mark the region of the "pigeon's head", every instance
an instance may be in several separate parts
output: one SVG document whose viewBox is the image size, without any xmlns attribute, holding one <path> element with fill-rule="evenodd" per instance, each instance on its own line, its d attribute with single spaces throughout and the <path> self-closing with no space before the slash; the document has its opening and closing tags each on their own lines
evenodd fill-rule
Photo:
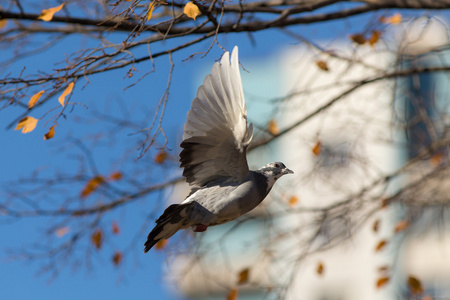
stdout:
<svg viewBox="0 0 450 300">
<path fill-rule="evenodd" d="M 282 176 L 288 174 L 293 174 L 294 172 L 286 167 L 282 162 L 273 162 L 264 166 L 258 170 L 261 173 L 267 177 L 268 189 L 272 188 L 272 187 L 277 179 L 278 179 Z"/>
</svg>

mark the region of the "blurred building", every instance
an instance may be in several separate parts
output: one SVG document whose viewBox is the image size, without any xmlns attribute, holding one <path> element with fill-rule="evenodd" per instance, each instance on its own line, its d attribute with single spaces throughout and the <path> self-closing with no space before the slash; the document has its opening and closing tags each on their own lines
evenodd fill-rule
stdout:
<svg viewBox="0 0 450 300">
<path fill-rule="evenodd" d="M 259 128 L 266 128 L 271 119 L 281 129 L 301 120 L 302 124 L 267 147 L 253 150 L 248 157 L 252 170 L 277 159 L 295 171 L 295 177 L 284 176 L 260 207 L 241 220 L 212 228 L 192 239 L 180 241 L 186 251 L 170 253 L 168 278 L 187 299 L 222 299 L 234 289 L 238 290 L 240 299 L 293 299 L 322 300 L 416 299 L 428 295 L 434 299 L 450 299 L 450 236 L 446 230 L 438 230 L 447 217 L 450 183 L 445 175 L 431 179 L 421 186 L 415 183 L 411 193 L 380 211 L 383 200 L 394 196 L 399 187 L 413 183 L 425 173 L 448 160 L 448 146 L 442 145 L 396 181 L 389 178 L 409 160 L 447 134 L 450 92 L 448 73 L 415 73 L 398 80 L 375 80 L 369 84 L 361 84 L 361 78 L 377 78 L 382 70 L 394 71 L 400 65 L 422 67 L 450 65 L 450 53 L 441 47 L 448 44 L 445 25 L 438 22 L 419 21 L 413 25 L 405 24 L 406 35 L 397 33 L 392 35 L 397 44 L 391 49 L 382 45 L 368 46 L 333 45 L 332 53 L 324 54 L 312 45 L 293 47 L 263 63 L 243 61 L 250 74 L 242 73 L 250 120 Z M 413 274 L 425 289 L 419 296 L 411 294 L 407 282 Z M 179 199 L 188 191 L 186 185 L 176 188 L 174 198 Z M 434 200 L 429 207 L 425 203 L 431 196 Z M 386 277 L 386 285 L 379 282 Z"/>
</svg>

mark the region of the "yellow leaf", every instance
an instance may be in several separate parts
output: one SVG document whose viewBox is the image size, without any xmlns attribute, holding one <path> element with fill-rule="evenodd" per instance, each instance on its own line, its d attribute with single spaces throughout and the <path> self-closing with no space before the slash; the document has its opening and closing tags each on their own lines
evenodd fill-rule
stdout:
<svg viewBox="0 0 450 300">
<path fill-rule="evenodd" d="M 355 34 L 350 36 L 350 39 L 357 44 L 362 45 L 366 42 L 366 40 L 363 34 Z"/>
<path fill-rule="evenodd" d="M 289 199 L 288 204 L 289 202 L 289 206 L 294 207 L 298 204 L 299 200 L 297 196 L 291 196 Z"/>
<path fill-rule="evenodd" d="M 66 88 L 62 94 L 58 99 L 59 102 L 64 108 L 65 104 L 65 97 L 71 93 L 73 89 L 74 84 L 72 81 Z"/>
<path fill-rule="evenodd" d="M 38 18 L 39 19 L 40 19 L 47 22 L 52 20 L 55 13 L 61 10 L 65 4 L 66 3 L 62 3 L 62 4 L 56 7 L 51 8 L 42 10 Z"/>
<path fill-rule="evenodd" d="M 397 13 L 390 17 L 386 17 L 382 16 L 379 20 L 381 22 L 386 24 L 390 24 L 397 25 L 401 23 L 402 21 L 402 15 L 398 13 Z"/>
<path fill-rule="evenodd" d="M 326 71 L 330 71 L 329 70 L 327 63 L 325 61 L 319 60 L 321 61 L 316 61 L 316 65 L 322 70 Z"/>
<path fill-rule="evenodd" d="M 155 163 L 160 164 L 164 163 L 168 156 L 168 154 L 163 150 L 160 151 L 155 155 L 154 160 Z"/>
<path fill-rule="evenodd" d="M 58 231 L 57 229 L 55 233 L 58 238 L 59 238 L 65 235 L 70 231 L 69 227 L 61 227 L 63 228 L 59 228 Z"/>
<path fill-rule="evenodd" d="M 54 125 L 50 127 L 49 131 L 45 134 L 43 139 L 46 140 L 50 139 L 54 137 L 54 131 L 55 125 Z"/>
<path fill-rule="evenodd" d="M 244 269 L 239 273 L 238 278 L 238 284 L 244 284 L 248 282 L 249 278 L 249 269 L 247 268 L 245 269 Z"/>
<path fill-rule="evenodd" d="M 33 107 L 37 102 L 42 95 L 45 91 L 46 90 L 42 90 L 32 96 L 29 101 L 28 106 L 29 109 Z"/>
<path fill-rule="evenodd" d="M 408 285 L 412 294 L 422 294 L 424 291 L 424 289 L 420 281 L 416 278 L 412 276 L 409 276 L 408 279 Z"/>
<path fill-rule="evenodd" d="M 147 15 L 147 19 L 146 19 L 147 21 L 151 19 L 152 13 L 154 9 L 156 4 L 156 0 L 153 0 L 149 5 Z M 132 75 L 132 73 L 131 73 L 129 77 L 133 76 Z"/>
<path fill-rule="evenodd" d="M 112 232 L 117 235 L 118 234 L 120 233 L 120 228 L 117 222 L 114 221 L 112 224 Z"/>
<path fill-rule="evenodd" d="M 376 283 L 376 287 L 379 288 L 380 288 L 384 286 L 389 282 L 390 278 L 388 277 L 382 277 L 378 279 Z"/>
<path fill-rule="evenodd" d="M 317 274 L 322 275 L 323 275 L 324 271 L 324 266 L 322 262 L 319 262 L 317 265 L 316 272 Z"/>
<path fill-rule="evenodd" d="M 312 151 L 315 156 L 321 155 L 320 154 L 322 149 L 321 142 L 319 141 L 317 141 L 316 145 L 313 147 Z"/>
<path fill-rule="evenodd" d="M 7 19 L 1 19 L 0 22 L 0 29 L 6 26 L 7 22 Z"/>
<path fill-rule="evenodd" d="M 376 31 L 372 31 L 372 34 L 369 40 L 369 45 L 373 47 L 378 41 L 381 36 L 381 31 L 375 30 Z"/>
<path fill-rule="evenodd" d="M 82 191 L 80 196 L 83 198 L 85 198 L 95 191 L 99 186 L 105 182 L 105 180 L 103 176 L 95 176 L 88 181 Z"/>
<path fill-rule="evenodd" d="M 91 236 L 91 241 L 96 248 L 99 249 L 101 248 L 103 240 L 103 234 L 101 230 L 99 229 L 97 229 Z"/>
<path fill-rule="evenodd" d="M 238 292 L 237 288 L 233 288 L 229 293 L 230 294 L 228 294 L 226 299 L 229 300 L 237 300 L 238 298 Z"/>
<path fill-rule="evenodd" d="M 110 173 L 109 180 L 114 181 L 121 180 L 123 176 L 122 173 L 117 171 L 118 172 L 115 172 L 111 174 Z"/>
<path fill-rule="evenodd" d="M 123 257 L 122 253 L 120 251 L 116 251 L 113 256 L 112 260 L 114 265 L 118 266 L 122 261 Z"/>
<path fill-rule="evenodd" d="M 27 133 L 33 131 L 37 125 L 38 119 L 34 118 L 30 116 L 27 116 L 25 117 L 19 121 L 15 129 L 15 130 L 19 130 L 22 129 L 22 133 Z"/>
<path fill-rule="evenodd" d="M 192 2 L 189 2 L 185 5 L 184 10 L 184 14 L 185 14 L 189 17 L 195 20 L 197 16 L 198 16 L 200 12 L 198 6 Z"/>
<path fill-rule="evenodd" d="M 387 241 L 385 240 L 381 240 L 377 245 L 375 249 L 376 252 L 383 250 L 386 245 L 387 245 Z"/>
<path fill-rule="evenodd" d="M 275 120 L 273 120 L 273 119 L 269 121 L 268 125 L 267 129 L 268 127 L 268 132 L 275 136 L 279 134 L 280 132 L 280 131 L 277 124 Z"/>
<path fill-rule="evenodd" d="M 394 232 L 397 233 L 402 231 L 406 229 L 409 225 L 409 221 L 407 220 L 404 220 L 400 221 L 395 225 Z"/>
<path fill-rule="evenodd" d="M 380 220 L 376 220 L 373 224 L 372 228 L 374 232 L 378 232 L 380 224 Z"/>
<path fill-rule="evenodd" d="M 168 244 L 168 240 L 164 239 L 163 239 L 159 241 L 155 244 L 155 249 L 159 250 L 163 250 L 167 245 Z"/>
</svg>

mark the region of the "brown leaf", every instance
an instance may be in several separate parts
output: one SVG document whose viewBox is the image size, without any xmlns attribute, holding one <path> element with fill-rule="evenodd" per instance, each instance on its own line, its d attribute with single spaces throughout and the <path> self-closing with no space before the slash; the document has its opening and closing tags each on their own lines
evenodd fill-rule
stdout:
<svg viewBox="0 0 450 300">
<path fill-rule="evenodd" d="M 320 155 L 322 148 L 321 143 L 322 142 L 318 141 L 317 142 L 313 148 L 312 151 L 315 156 L 316 156 Z"/>
<path fill-rule="evenodd" d="M 326 71 L 330 71 L 329 70 L 327 63 L 325 61 L 319 60 L 321 61 L 316 61 L 316 65 L 322 70 Z"/>
<path fill-rule="evenodd" d="M 166 152 L 163 150 L 160 151 L 156 154 L 154 158 L 154 162 L 157 164 L 161 164 L 165 162 L 168 156 L 167 152 Z"/>
<path fill-rule="evenodd" d="M 389 282 L 390 278 L 388 277 L 382 277 L 378 279 L 376 283 L 376 287 L 378 288 L 382 288 L 384 286 Z"/>
<path fill-rule="evenodd" d="M 441 162 L 444 157 L 444 153 L 443 152 L 439 152 L 431 156 L 430 161 L 433 166 L 438 166 Z"/>
<path fill-rule="evenodd" d="M 0 29 L 4 28 L 5 26 L 6 28 L 7 23 L 7 19 L 0 19 Z"/>
<path fill-rule="evenodd" d="M 292 196 L 290 197 L 288 202 L 290 207 L 294 207 L 297 206 L 297 205 L 299 201 L 298 197 L 296 196 Z"/>
<path fill-rule="evenodd" d="M 378 252 L 384 249 L 384 248 L 387 244 L 388 242 L 385 240 L 381 240 L 377 245 L 375 249 L 376 252 Z"/>
<path fill-rule="evenodd" d="M 59 238 L 65 235 L 70 231 L 69 227 L 62 227 L 58 229 L 57 229 L 55 233 L 58 238 Z"/>
<path fill-rule="evenodd" d="M 245 269 L 244 269 L 239 273 L 238 278 L 238 284 L 244 284 L 248 282 L 249 278 L 249 269 L 247 268 Z"/>
<path fill-rule="evenodd" d="M 115 220 L 112 224 L 112 233 L 117 235 L 118 234 L 120 233 L 120 228 L 117 222 Z"/>
<path fill-rule="evenodd" d="M 373 224 L 372 228 L 374 232 L 378 232 L 380 224 L 380 220 L 378 218 Z"/>
<path fill-rule="evenodd" d="M 163 239 L 159 241 L 158 241 L 155 246 L 155 249 L 158 250 L 164 250 L 162 249 L 166 248 L 167 244 L 168 244 L 168 240 L 164 239 Z"/>
<path fill-rule="evenodd" d="M 411 276 L 409 276 L 408 279 L 408 285 L 410 290 L 412 294 L 420 294 L 424 293 L 424 289 L 420 281 L 420 280 L 415 277 Z"/>
<path fill-rule="evenodd" d="M 381 272 L 385 272 L 389 271 L 389 267 L 388 265 L 385 265 L 378 267 L 378 271 Z"/>
<path fill-rule="evenodd" d="M 365 44 L 366 40 L 366 39 L 363 34 L 353 34 L 355 35 L 351 35 L 350 38 L 352 41 L 359 45 L 361 45 Z"/>
<path fill-rule="evenodd" d="M 188 17 L 193 19 L 195 20 L 197 16 L 198 16 L 200 12 L 198 6 L 192 2 L 188 2 L 185 6 L 183 11 Z"/>
<path fill-rule="evenodd" d="M 47 22 L 52 20 L 55 13 L 61 10 L 65 4 L 66 3 L 62 3 L 62 4 L 56 7 L 51 8 L 42 10 L 38 18 L 39 19 L 40 19 Z"/>
<path fill-rule="evenodd" d="M 63 95 L 59 96 L 58 101 L 64 108 L 65 105 L 65 97 L 71 93 L 73 89 L 74 85 L 74 84 L 72 81 L 66 88 L 62 94 Z"/>
<path fill-rule="evenodd" d="M 389 199 L 383 198 L 385 199 L 381 199 L 381 209 L 384 209 L 388 207 L 389 203 Z"/>
<path fill-rule="evenodd" d="M 320 261 L 317 265 L 316 272 L 317 274 L 322 275 L 323 275 L 324 271 L 324 264 L 321 262 Z"/>
<path fill-rule="evenodd" d="M 237 288 L 233 288 L 233 290 L 232 288 L 228 294 L 226 299 L 229 300 L 237 300 L 238 298 L 238 290 Z"/>
<path fill-rule="evenodd" d="M 123 257 L 123 255 L 120 251 L 116 251 L 113 256 L 112 260 L 114 265 L 118 266 L 122 261 Z"/>
<path fill-rule="evenodd" d="M 118 172 L 114 172 L 110 174 L 109 179 L 110 181 L 114 181 L 121 180 L 123 176 L 121 172 L 117 171 Z"/>
<path fill-rule="evenodd" d="M 29 101 L 28 104 L 28 108 L 31 109 L 37 102 L 45 91 L 46 90 L 42 90 L 32 96 Z"/>
<path fill-rule="evenodd" d="M 395 225 L 394 232 L 397 233 L 402 231 L 406 229 L 409 225 L 409 221 L 407 220 L 404 220 L 400 221 Z"/>
<path fill-rule="evenodd" d="M 374 31 L 373 30 L 370 38 L 369 41 L 370 46 L 372 46 L 373 47 L 379 40 L 381 36 L 381 31 L 375 30 Z"/>
<path fill-rule="evenodd" d="M 273 119 L 269 121 L 267 128 L 269 133 L 270 133 L 275 136 L 279 134 L 280 132 L 280 131 L 277 124 L 275 120 L 274 121 Z"/>
<path fill-rule="evenodd" d="M 15 129 L 15 130 L 19 130 L 22 129 L 22 133 L 25 133 L 23 134 L 30 132 L 34 130 L 39 120 L 35 118 L 30 116 L 27 116 L 25 117 L 19 121 Z"/>
<path fill-rule="evenodd" d="M 45 134 L 43 139 L 45 140 L 52 139 L 54 137 L 55 131 L 54 132 L 55 125 L 54 125 L 50 127 L 49 131 Z"/>
<path fill-rule="evenodd" d="M 96 229 L 94 233 L 91 236 L 91 241 L 94 246 L 98 249 L 100 249 L 102 245 L 103 239 L 103 234 L 101 230 L 100 229 Z"/>
<path fill-rule="evenodd" d="M 99 186 L 105 182 L 105 180 L 103 176 L 96 176 L 92 178 L 91 178 L 86 184 L 81 193 L 81 198 L 85 198 L 95 191 Z"/>
</svg>

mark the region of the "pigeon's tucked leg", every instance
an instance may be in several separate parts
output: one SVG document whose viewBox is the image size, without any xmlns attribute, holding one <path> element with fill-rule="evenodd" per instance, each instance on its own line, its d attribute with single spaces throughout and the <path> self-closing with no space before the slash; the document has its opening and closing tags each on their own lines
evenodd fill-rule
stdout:
<svg viewBox="0 0 450 300">
<path fill-rule="evenodd" d="M 203 224 L 197 224 L 193 229 L 194 232 L 203 232 L 207 230 L 208 226 Z"/>
<path fill-rule="evenodd" d="M 187 219 L 188 211 L 191 207 L 193 203 L 187 203 L 185 204 L 174 204 L 169 206 L 164 212 L 156 221 L 157 224 L 154 228 L 149 234 L 147 240 L 145 244 L 144 252 L 148 252 L 156 243 L 163 239 L 167 239 L 174 235 L 178 231 L 189 226 L 189 220 Z"/>
</svg>

